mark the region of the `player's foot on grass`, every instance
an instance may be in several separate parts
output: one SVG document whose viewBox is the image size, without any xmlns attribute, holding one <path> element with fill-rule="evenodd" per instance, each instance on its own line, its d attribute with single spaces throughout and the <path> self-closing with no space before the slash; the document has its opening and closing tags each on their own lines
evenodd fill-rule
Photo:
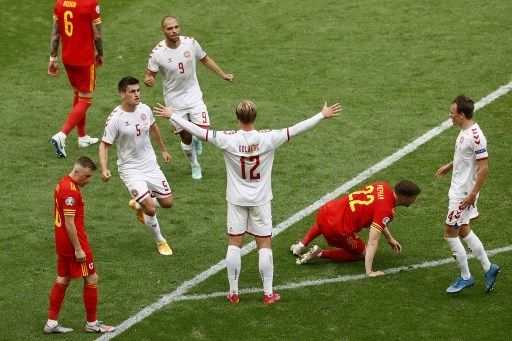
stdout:
<svg viewBox="0 0 512 341">
<path fill-rule="evenodd" d="M 297 242 L 299 243 L 293 244 L 290 246 L 290 250 L 294 256 L 300 257 L 303 252 L 305 248 L 305 247 L 301 242 Z"/>
<path fill-rule="evenodd" d="M 263 298 L 263 303 L 266 305 L 274 303 L 279 301 L 281 298 L 280 294 L 273 292 L 275 293 L 273 293 L 269 295 L 264 295 Z"/>
<path fill-rule="evenodd" d="M 228 292 L 227 295 L 227 299 L 233 304 L 238 304 L 240 299 L 238 294 L 230 292 Z"/>
<path fill-rule="evenodd" d="M 78 144 L 79 148 L 85 148 L 91 145 L 95 144 L 100 140 L 97 138 L 91 137 L 88 135 L 82 137 L 78 137 Z"/>
<path fill-rule="evenodd" d="M 303 264 L 310 262 L 315 259 L 320 257 L 322 252 L 322 250 L 316 245 L 314 245 L 310 250 L 301 256 L 296 260 L 296 264 L 300 265 Z"/>
<path fill-rule="evenodd" d="M 165 255 L 171 255 L 173 254 L 172 250 L 166 241 L 165 240 L 161 242 L 157 242 L 157 247 L 160 254 Z"/>
<path fill-rule="evenodd" d="M 136 202 L 133 198 L 129 201 L 129 205 L 135 212 L 139 221 L 143 224 L 145 224 L 144 217 L 144 213 L 142 209 L 136 207 Z"/>
<path fill-rule="evenodd" d="M 197 165 L 192 165 L 192 175 L 191 175 L 193 179 L 198 180 L 202 178 L 202 174 L 200 165 L 199 164 Z"/>
<path fill-rule="evenodd" d="M 93 324 L 86 323 L 85 327 L 85 331 L 89 333 L 107 333 L 115 331 L 115 327 L 106 325 L 101 321 L 97 321 Z"/>
<path fill-rule="evenodd" d="M 65 142 L 66 136 L 63 132 L 59 132 L 53 136 L 50 141 L 53 146 L 54 146 L 56 154 L 60 157 L 66 157 L 65 146 Z"/>
<path fill-rule="evenodd" d="M 471 277 L 467 280 L 462 277 L 459 277 L 451 286 L 446 289 L 446 292 L 451 293 L 457 293 L 461 291 L 466 288 L 470 287 L 474 285 L 475 281 L 473 277 Z"/>
<path fill-rule="evenodd" d="M 203 152 L 202 141 L 197 139 L 194 139 L 193 144 L 194 142 L 194 148 L 197 156 L 201 156 L 202 152 Z"/>
<path fill-rule="evenodd" d="M 66 333 L 71 332 L 74 330 L 71 328 L 64 327 L 58 324 L 55 325 L 51 327 L 47 324 L 46 324 L 44 328 L 44 333 L 47 334 L 57 334 L 62 333 L 62 334 Z"/>
<path fill-rule="evenodd" d="M 489 293 L 493 288 L 495 282 L 497 278 L 498 273 L 501 271 L 500 267 L 496 264 L 492 263 L 490 269 L 484 274 L 485 278 L 486 284 L 485 292 Z"/>
</svg>

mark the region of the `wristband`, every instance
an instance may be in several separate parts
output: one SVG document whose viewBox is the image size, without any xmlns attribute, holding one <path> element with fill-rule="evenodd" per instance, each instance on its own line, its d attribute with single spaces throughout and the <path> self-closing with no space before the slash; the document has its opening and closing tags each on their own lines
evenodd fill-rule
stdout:
<svg viewBox="0 0 512 341">
<path fill-rule="evenodd" d="M 56 62 L 59 60 L 57 59 L 59 58 L 55 57 L 50 56 L 49 60 L 51 61 L 49 62 Z"/>
</svg>

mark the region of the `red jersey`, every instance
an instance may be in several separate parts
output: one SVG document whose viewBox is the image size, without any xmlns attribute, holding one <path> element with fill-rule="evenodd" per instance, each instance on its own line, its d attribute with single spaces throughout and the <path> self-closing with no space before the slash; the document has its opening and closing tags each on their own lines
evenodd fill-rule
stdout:
<svg viewBox="0 0 512 341">
<path fill-rule="evenodd" d="M 348 235 L 359 232 L 360 230 L 371 226 L 381 231 L 392 221 L 394 216 L 395 196 L 392 188 L 388 183 L 382 182 L 377 182 L 368 185 L 360 189 L 342 197 L 326 203 L 320 210 L 318 216 L 319 222 L 326 227 L 334 229 L 338 233 Z"/>
<path fill-rule="evenodd" d="M 62 42 L 62 63 L 75 66 L 88 66 L 94 64 L 95 50 L 92 25 L 96 25 L 101 23 L 99 4 L 97 0 L 57 0 L 54 8 L 53 17 L 58 23 Z"/>
<path fill-rule="evenodd" d="M 68 235 L 65 223 L 65 216 L 74 216 L 74 221 L 79 241 L 83 251 L 87 253 L 91 251 L 85 229 L 84 218 L 84 202 L 79 188 L 69 175 L 60 180 L 55 189 L 54 196 L 54 202 L 55 224 L 54 228 L 56 251 L 58 255 L 67 256 L 74 256 L 75 252 L 74 248 Z"/>
</svg>

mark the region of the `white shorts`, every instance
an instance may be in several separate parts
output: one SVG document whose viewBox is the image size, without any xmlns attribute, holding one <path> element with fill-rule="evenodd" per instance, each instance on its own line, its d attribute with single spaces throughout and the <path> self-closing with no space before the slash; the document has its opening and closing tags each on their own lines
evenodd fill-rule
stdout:
<svg viewBox="0 0 512 341">
<path fill-rule="evenodd" d="M 270 201 L 260 206 L 243 206 L 235 205 L 231 203 L 227 202 L 227 233 L 230 235 L 241 235 L 247 233 L 260 237 L 267 237 L 272 235 L 272 226 L 271 205 Z"/>
<path fill-rule="evenodd" d="M 477 203 L 478 199 L 475 201 L 474 205 L 470 206 L 463 210 L 460 210 L 460 205 L 463 199 L 454 199 L 450 198 L 448 208 L 448 212 L 446 218 L 445 224 L 454 228 L 459 228 L 464 225 L 468 225 L 471 220 L 477 218 L 479 215 L 477 207 Z"/>
<path fill-rule="evenodd" d="M 119 173 L 121 178 L 127 187 L 132 197 L 139 203 L 146 199 L 149 195 L 158 198 L 162 198 L 170 196 L 172 192 L 168 182 L 163 173 L 159 168 L 149 171 L 132 171 L 134 170 L 124 171 Z"/>
<path fill-rule="evenodd" d="M 178 115 L 183 118 L 203 128 L 210 128 L 210 121 L 208 112 L 205 104 L 203 104 L 184 110 L 175 110 L 174 114 Z M 184 129 L 172 120 L 169 120 L 172 127 L 173 127 L 174 133 L 178 134 Z"/>
</svg>

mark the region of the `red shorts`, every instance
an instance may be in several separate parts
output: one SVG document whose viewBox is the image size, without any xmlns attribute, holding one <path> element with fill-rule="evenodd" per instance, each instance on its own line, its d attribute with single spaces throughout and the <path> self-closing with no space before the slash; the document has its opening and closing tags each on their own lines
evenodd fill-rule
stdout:
<svg viewBox="0 0 512 341">
<path fill-rule="evenodd" d="M 76 91 L 81 92 L 91 92 L 95 89 L 96 77 L 95 64 L 88 66 L 76 66 L 68 65 L 64 64 L 68 77 L 69 81 L 71 85 Z"/>
<path fill-rule="evenodd" d="M 316 220 L 318 226 L 322 234 L 329 245 L 334 247 L 341 248 L 359 255 L 362 255 L 365 249 L 366 245 L 364 241 L 355 233 L 349 234 L 348 235 L 340 233 L 336 228 L 327 222 L 322 211 L 319 211 Z"/>
<path fill-rule="evenodd" d="M 75 256 L 66 256 L 58 255 L 57 270 L 58 276 L 63 277 L 69 277 L 73 279 L 84 277 L 96 273 L 94 265 L 94 261 L 92 253 L 86 253 L 86 262 L 78 262 Z"/>
</svg>

